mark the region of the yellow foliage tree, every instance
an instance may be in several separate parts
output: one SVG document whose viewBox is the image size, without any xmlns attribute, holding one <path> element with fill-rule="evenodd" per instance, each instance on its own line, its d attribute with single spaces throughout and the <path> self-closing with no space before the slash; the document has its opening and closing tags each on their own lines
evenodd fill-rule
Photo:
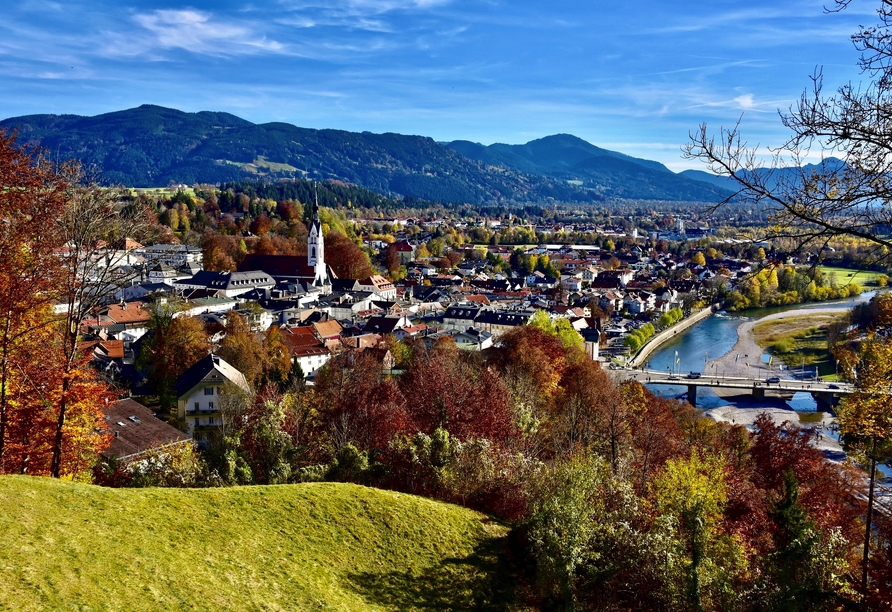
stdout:
<svg viewBox="0 0 892 612">
<path fill-rule="evenodd" d="M 849 366 L 851 376 L 855 382 L 855 391 L 842 404 L 838 412 L 840 430 L 848 451 L 868 465 L 869 476 L 868 505 L 866 519 L 863 555 L 862 594 L 867 592 L 868 565 L 872 525 L 877 462 L 888 458 L 892 452 L 892 375 L 892 341 L 875 337 L 861 344 L 857 363 Z"/>
</svg>

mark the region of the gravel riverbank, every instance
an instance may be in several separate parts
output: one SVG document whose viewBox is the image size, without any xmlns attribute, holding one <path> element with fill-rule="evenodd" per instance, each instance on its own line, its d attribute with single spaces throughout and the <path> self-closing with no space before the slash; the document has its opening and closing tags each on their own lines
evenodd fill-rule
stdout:
<svg viewBox="0 0 892 612">
<path fill-rule="evenodd" d="M 768 396 L 757 401 L 751 394 L 729 389 L 714 389 L 716 395 L 734 404 L 706 410 L 705 414 L 714 420 L 752 426 L 759 414 L 766 413 L 777 423 L 788 422 L 796 426 L 817 428 L 818 435 L 813 443 L 831 458 L 840 459 L 845 456 L 842 447 L 830 434 L 834 417 L 824 412 L 820 421 L 801 423 L 799 414 L 790 408 L 782 398 Z M 776 366 L 770 368 L 760 359 L 765 350 L 754 341 L 752 330 L 757 323 L 790 317 L 807 316 L 815 313 L 846 312 L 852 308 L 835 305 L 826 305 L 785 311 L 750 321 L 744 321 L 738 328 L 738 341 L 728 353 L 707 363 L 706 372 L 729 376 L 755 376 L 761 378 L 772 376 L 789 377 Z"/>
</svg>

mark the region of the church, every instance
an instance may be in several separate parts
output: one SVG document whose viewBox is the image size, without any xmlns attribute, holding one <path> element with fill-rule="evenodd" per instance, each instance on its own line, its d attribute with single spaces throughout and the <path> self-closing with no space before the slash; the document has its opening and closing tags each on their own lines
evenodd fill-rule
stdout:
<svg viewBox="0 0 892 612">
<path fill-rule="evenodd" d="M 307 257 L 295 256 L 248 254 L 238 267 L 239 272 L 258 271 L 264 272 L 278 282 L 299 283 L 308 289 L 312 287 L 320 288 L 324 294 L 331 293 L 332 279 L 337 278 L 329 266 L 325 263 L 324 254 L 324 240 L 321 222 L 319 218 L 318 204 L 314 204 L 312 221 L 307 241 Z"/>
</svg>

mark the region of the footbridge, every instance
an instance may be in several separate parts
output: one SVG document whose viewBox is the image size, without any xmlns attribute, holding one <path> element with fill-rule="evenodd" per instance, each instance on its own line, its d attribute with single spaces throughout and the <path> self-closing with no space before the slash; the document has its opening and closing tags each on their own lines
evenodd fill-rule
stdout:
<svg viewBox="0 0 892 612">
<path fill-rule="evenodd" d="M 617 380 L 635 380 L 643 384 L 663 384 L 687 387 L 687 398 L 690 404 L 696 406 L 698 388 L 703 387 L 749 390 L 756 399 L 764 398 L 766 392 L 794 393 L 799 392 L 809 393 L 816 399 L 819 409 L 829 411 L 838 401 L 841 396 L 851 394 L 854 390 L 851 384 L 839 382 L 831 383 L 819 380 L 801 380 L 776 377 L 760 378 L 702 374 L 682 375 L 669 372 L 645 369 L 622 369 L 612 373 Z"/>
</svg>

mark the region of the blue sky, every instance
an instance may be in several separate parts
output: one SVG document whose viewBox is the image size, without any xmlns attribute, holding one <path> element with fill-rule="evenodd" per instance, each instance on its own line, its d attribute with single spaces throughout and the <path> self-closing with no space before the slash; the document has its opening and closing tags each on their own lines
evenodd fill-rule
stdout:
<svg viewBox="0 0 892 612">
<path fill-rule="evenodd" d="M 786 135 L 776 114 L 799 98 L 816 66 L 824 66 L 826 88 L 861 79 L 849 35 L 860 25 L 873 25 L 878 1 L 857 0 L 843 13 L 825 14 L 821 1 L 637 0 L 522 1 L 408 0 L 279 0 L 253 3 L 222 0 L 185 3 L 121 0 L 5 0 L 0 26 L 0 118 L 37 113 L 92 115 L 150 103 L 192 111 L 227 111 L 254 122 L 283 121 L 306 127 L 429 135 L 438 140 L 520 143 L 553 133 L 572 133 L 596 145 L 660 161 L 675 170 L 697 166 L 680 158 L 680 146 L 702 120 L 715 127 L 731 124 L 743 114 L 743 130 L 751 144 L 778 145 Z"/>
</svg>

